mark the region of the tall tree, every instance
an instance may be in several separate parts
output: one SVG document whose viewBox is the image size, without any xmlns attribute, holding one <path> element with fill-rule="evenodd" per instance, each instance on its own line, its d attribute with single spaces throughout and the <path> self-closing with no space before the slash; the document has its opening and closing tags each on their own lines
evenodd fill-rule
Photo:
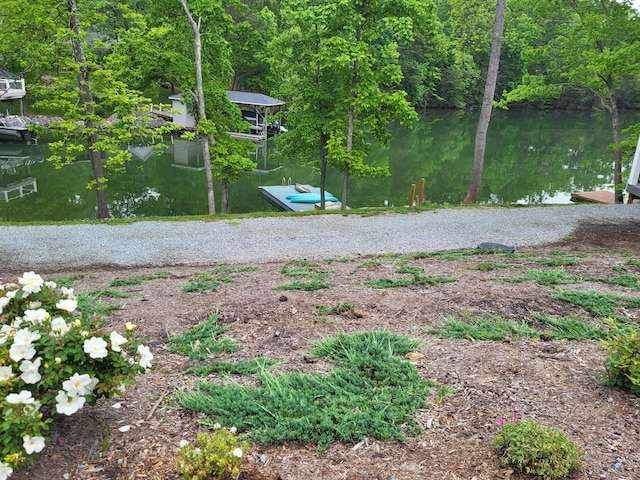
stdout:
<svg viewBox="0 0 640 480">
<path fill-rule="evenodd" d="M 196 22 L 191 14 L 186 0 L 181 0 L 181 4 L 189 23 L 193 29 L 194 37 L 195 67 L 196 86 L 195 103 L 197 111 L 198 127 L 204 135 L 202 145 L 207 188 L 208 212 L 211 215 L 216 213 L 211 165 L 210 146 L 215 145 L 215 138 L 212 130 L 212 126 L 208 125 L 207 119 L 202 70 L 202 44 L 200 27 L 202 23 L 200 19 Z"/>
<path fill-rule="evenodd" d="M 285 81 L 283 88 L 291 97 L 289 117 L 294 128 L 287 136 L 290 143 L 294 143 L 304 136 L 307 146 L 314 145 L 316 157 L 321 157 L 321 189 L 323 184 L 323 168 L 328 162 L 343 171 L 342 206 L 346 208 L 348 196 L 348 180 L 350 175 L 388 175 L 388 169 L 366 165 L 366 136 L 371 135 L 384 143 L 390 139 L 387 127 L 394 119 L 406 124 L 417 117 L 406 98 L 406 94 L 397 88 L 403 76 L 398 60 L 398 42 L 412 42 L 414 19 L 420 20 L 429 4 L 410 0 L 397 0 L 392 2 L 353 0 L 342 2 L 331 0 L 294 0 L 281 12 L 285 28 L 283 48 L 277 49 L 280 53 L 280 70 Z M 298 122 L 303 123 L 314 130 L 301 131 Z M 300 58 L 307 58 L 305 70 Z"/>
<path fill-rule="evenodd" d="M 34 99 L 34 106 L 63 115 L 63 120 L 51 126 L 58 139 L 50 144 L 52 154 L 47 158 L 60 167 L 75 160 L 80 155 L 88 155 L 92 165 L 93 179 L 88 186 L 96 191 L 98 218 L 109 218 L 109 212 L 105 189 L 108 183 L 108 172 L 122 168 L 123 163 L 132 157 L 124 147 L 134 140 L 146 140 L 150 134 L 148 110 L 149 101 L 140 94 L 115 78 L 113 72 L 104 66 L 104 45 L 98 41 L 89 42 L 85 28 L 94 22 L 93 12 L 85 10 L 77 0 L 61 3 L 50 0 L 33 0 L 28 7 L 39 14 L 30 19 L 31 25 L 25 26 L 24 3 L 11 0 L 3 0 L 1 6 L 4 14 L 2 22 L 7 34 L 4 38 L 13 45 L 12 49 L 0 51 L 0 56 L 27 79 Z"/>
<path fill-rule="evenodd" d="M 487 133 L 490 122 L 493 105 L 499 67 L 502 38 L 504 28 L 506 4 L 506 0 L 497 0 L 495 12 L 495 17 L 489 62 L 486 79 L 482 107 L 476 132 L 474 154 L 474 158 L 471 182 L 463 203 L 476 203 L 479 193 L 482 179 Z"/>
<path fill-rule="evenodd" d="M 595 99 L 594 107 L 606 110 L 610 114 L 613 146 L 615 197 L 617 203 L 621 203 L 623 198 L 621 132 L 619 116 L 618 95 L 623 82 L 638 75 L 640 71 L 640 17 L 629 0 L 563 0 L 559 1 L 541 0 L 532 8 L 532 12 L 539 13 L 541 21 L 554 21 L 557 35 L 531 51 L 529 69 L 519 86 L 506 94 L 503 103 L 534 99 L 557 98 L 568 89 L 579 89 Z"/>
</svg>

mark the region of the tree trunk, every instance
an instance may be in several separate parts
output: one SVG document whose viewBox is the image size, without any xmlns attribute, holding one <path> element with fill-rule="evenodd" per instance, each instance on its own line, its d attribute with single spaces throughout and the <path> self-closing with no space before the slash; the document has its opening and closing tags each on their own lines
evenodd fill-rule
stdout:
<svg viewBox="0 0 640 480">
<path fill-rule="evenodd" d="M 348 154 L 353 150 L 353 140 L 355 116 L 354 107 L 353 103 L 357 98 L 355 91 L 358 84 L 358 77 L 359 61 L 355 59 L 353 66 L 352 86 L 351 84 L 353 102 L 350 104 L 349 109 L 348 128 L 346 150 Z M 345 162 L 343 174 L 343 180 L 341 200 L 341 209 L 345 211 L 347 207 L 348 187 L 350 170 L 350 166 L 348 162 Z M 358 25 L 356 32 L 356 42 L 359 42 L 361 38 L 362 26 Z"/>
<path fill-rule="evenodd" d="M 70 16 L 70 27 L 74 34 L 72 42 L 73 55 L 74 59 L 80 66 L 77 76 L 78 86 L 81 93 L 80 100 L 83 106 L 86 118 L 84 123 L 85 129 L 92 130 L 95 126 L 90 118 L 94 115 L 93 98 L 91 87 L 89 83 L 89 72 L 84 51 L 81 35 L 77 4 L 77 0 L 68 0 L 67 5 Z M 100 152 L 95 150 L 94 146 L 98 143 L 99 139 L 97 133 L 93 133 L 88 138 L 88 144 L 89 154 L 95 186 L 97 201 L 97 217 L 100 219 L 105 219 L 110 217 L 106 198 L 103 165 Z"/>
<path fill-rule="evenodd" d="M 328 153 L 326 148 L 327 136 L 325 133 L 320 133 L 320 144 L 322 145 L 320 155 L 320 186 L 319 184 L 321 198 L 320 202 L 320 206 L 321 210 L 325 210 L 326 208 L 325 192 L 326 184 L 327 158 Z"/>
<path fill-rule="evenodd" d="M 202 73 L 201 40 L 200 21 L 195 22 L 191 14 L 187 5 L 187 0 L 181 0 L 182 7 L 194 32 L 196 75 L 196 83 L 197 91 L 195 100 L 197 108 L 198 118 L 199 121 L 206 120 L 206 112 Z M 216 214 L 211 163 L 210 146 L 215 144 L 215 137 L 211 134 L 205 134 L 202 140 L 203 156 L 207 186 L 208 214 Z"/>
<path fill-rule="evenodd" d="M 506 6 L 506 0 L 497 0 L 494 27 L 488 68 L 486 80 L 482 107 L 476 133 L 472 176 L 468 191 L 462 203 L 471 204 L 476 203 L 480 190 L 483 172 L 483 167 L 486 145 L 487 132 L 489 127 L 499 67 L 502 37 L 503 32 Z"/>
<path fill-rule="evenodd" d="M 622 181 L 622 172 L 621 168 L 622 162 L 622 150 L 619 144 L 622 138 L 619 120 L 619 113 L 617 105 L 617 96 L 611 80 L 607 82 L 608 87 L 610 110 L 612 125 L 612 134 L 614 146 L 614 181 L 615 203 L 620 205 L 624 200 L 624 189 Z"/>
<path fill-rule="evenodd" d="M 221 178 L 220 180 L 221 192 L 221 213 L 227 213 L 228 211 L 228 182 L 226 178 Z"/>
</svg>

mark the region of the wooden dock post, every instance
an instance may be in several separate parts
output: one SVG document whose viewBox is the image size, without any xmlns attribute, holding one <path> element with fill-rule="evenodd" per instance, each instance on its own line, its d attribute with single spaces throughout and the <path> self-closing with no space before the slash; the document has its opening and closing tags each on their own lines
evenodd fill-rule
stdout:
<svg viewBox="0 0 640 480">
<path fill-rule="evenodd" d="M 425 179 L 421 177 L 420 184 L 418 202 L 418 206 L 423 206 L 424 202 L 424 197 Z"/>
<path fill-rule="evenodd" d="M 415 184 L 411 184 L 409 198 L 409 204 L 408 202 L 409 207 L 412 207 L 414 204 L 414 199 L 416 186 Z"/>
</svg>

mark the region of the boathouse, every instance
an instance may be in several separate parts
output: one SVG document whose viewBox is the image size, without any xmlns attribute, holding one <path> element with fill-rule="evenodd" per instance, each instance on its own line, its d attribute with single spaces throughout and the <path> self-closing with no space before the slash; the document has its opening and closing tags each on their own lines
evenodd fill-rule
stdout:
<svg viewBox="0 0 640 480">
<path fill-rule="evenodd" d="M 250 133 L 240 132 L 228 132 L 233 138 L 260 141 L 265 139 L 270 135 L 286 131 L 276 122 L 267 125 L 266 118 L 274 114 L 285 105 L 284 101 L 259 93 L 235 91 L 227 90 L 227 96 L 230 102 L 235 104 L 240 108 L 243 118 L 249 125 Z M 175 125 L 189 129 L 195 127 L 196 123 L 194 116 L 188 112 L 187 106 L 182 101 L 182 94 L 175 94 L 168 97 L 172 104 L 172 120 Z"/>
<path fill-rule="evenodd" d="M 15 100 L 20 100 L 20 115 L 26 115 L 26 109 L 25 98 L 27 93 L 24 79 L 17 76 L 5 70 L 0 69 L 0 102 Z"/>
</svg>

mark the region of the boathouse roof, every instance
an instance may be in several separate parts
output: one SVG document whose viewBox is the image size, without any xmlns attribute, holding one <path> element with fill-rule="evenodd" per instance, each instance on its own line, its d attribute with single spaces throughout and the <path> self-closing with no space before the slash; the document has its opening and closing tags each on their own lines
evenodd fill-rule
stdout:
<svg viewBox="0 0 640 480">
<path fill-rule="evenodd" d="M 227 93 L 228 98 L 232 103 L 244 105 L 252 105 L 262 107 L 269 107 L 282 106 L 286 102 L 264 94 L 251 92 L 234 91 L 228 90 Z M 171 100 L 181 100 L 181 94 L 175 94 L 168 97 Z"/>
</svg>

